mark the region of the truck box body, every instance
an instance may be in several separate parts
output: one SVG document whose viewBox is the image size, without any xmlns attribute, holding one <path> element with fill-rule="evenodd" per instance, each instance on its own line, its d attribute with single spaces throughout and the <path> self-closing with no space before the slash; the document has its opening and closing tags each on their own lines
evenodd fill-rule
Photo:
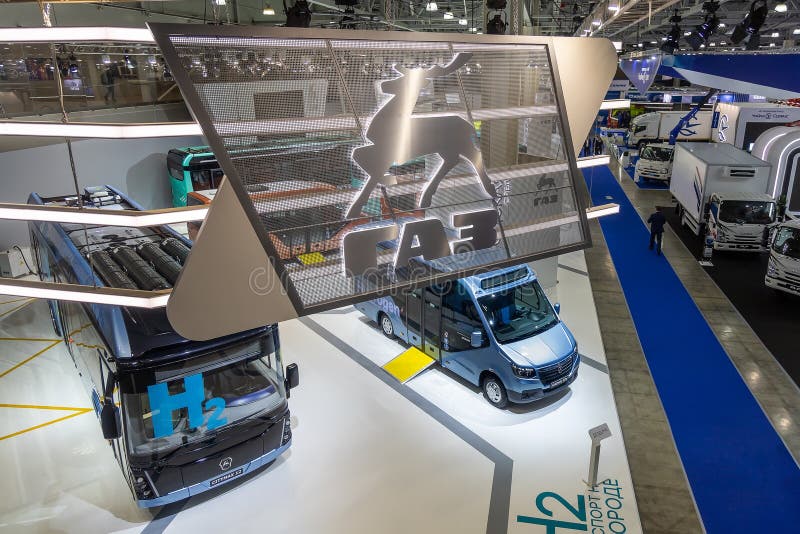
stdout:
<svg viewBox="0 0 800 534">
<path fill-rule="evenodd" d="M 695 232 L 699 234 L 699 226 L 704 219 L 705 207 L 713 193 L 765 193 L 768 185 L 771 165 L 729 144 L 711 143 L 676 143 L 670 186 L 670 191 L 679 204 Z"/>
<path fill-rule="evenodd" d="M 628 146 L 636 146 L 653 142 L 669 140 L 670 134 L 680 121 L 689 111 L 661 111 L 642 114 L 632 119 L 628 142 Z M 700 111 L 681 131 L 676 140 L 706 141 L 710 140 L 712 112 L 708 111 Z"/>
<path fill-rule="evenodd" d="M 712 123 L 712 141 L 720 143 L 726 143 L 751 152 L 752 145 L 761 133 L 772 127 L 791 124 L 800 120 L 800 108 L 786 105 L 763 103 L 719 103 L 714 111 Z"/>
</svg>

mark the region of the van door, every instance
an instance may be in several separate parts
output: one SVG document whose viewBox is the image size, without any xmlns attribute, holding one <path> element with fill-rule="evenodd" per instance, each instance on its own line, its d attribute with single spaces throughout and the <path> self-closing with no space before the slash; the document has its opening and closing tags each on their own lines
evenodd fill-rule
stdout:
<svg viewBox="0 0 800 534">
<path fill-rule="evenodd" d="M 423 352 L 438 361 L 440 361 L 440 342 L 441 320 L 441 296 L 433 292 L 430 288 L 426 288 L 423 292 L 423 303 L 422 308 L 423 314 Z"/>
<path fill-rule="evenodd" d="M 401 311 L 401 316 L 404 316 L 407 333 L 407 337 L 406 342 L 422 350 L 422 293 L 423 289 L 416 289 L 405 293 L 405 308 L 399 303 L 400 308 L 405 310 L 404 315 Z"/>
<path fill-rule="evenodd" d="M 487 352 L 489 341 L 477 310 L 468 291 L 459 282 L 452 291 L 448 292 L 443 298 L 442 303 L 441 323 L 442 335 L 441 345 L 442 351 L 441 362 L 443 366 L 473 383 L 477 384 L 481 370 L 492 366 L 486 358 L 491 358 L 491 351 Z M 474 331 L 480 333 L 481 341 L 481 347 L 473 347 L 472 340 Z"/>
</svg>

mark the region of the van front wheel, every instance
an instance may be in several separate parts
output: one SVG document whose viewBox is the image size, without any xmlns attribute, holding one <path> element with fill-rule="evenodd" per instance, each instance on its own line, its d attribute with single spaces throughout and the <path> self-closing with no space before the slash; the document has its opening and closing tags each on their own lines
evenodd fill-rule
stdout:
<svg viewBox="0 0 800 534">
<path fill-rule="evenodd" d="M 506 389 L 498 377 L 490 374 L 483 379 L 482 386 L 483 394 L 488 402 L 498 408 L 505 408 L 508 404 L 508 399 Z"/>
<path fill-rule="evenodd" d="M 386 313 L 381 313 L 378 318 L 378 321 L 382 331 L 387 338 L 394 338 L 394 332 L 393 323 Z"/>
</svg>

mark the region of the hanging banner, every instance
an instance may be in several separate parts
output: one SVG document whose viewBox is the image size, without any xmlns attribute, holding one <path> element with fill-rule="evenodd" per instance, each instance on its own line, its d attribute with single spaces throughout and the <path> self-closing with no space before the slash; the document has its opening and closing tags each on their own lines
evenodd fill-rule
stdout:
<svg viewBox="0 0 800 534">
<path fill-rule="evenodd" d="M 649 89 L 655 79 L 661 64 L 661 55 L 654 55 L 650 56 L 632 59 L 621 59 L 619 64 L 620 68 L 631 81 L 638 91 L 643 94 Z"/>
</svg>

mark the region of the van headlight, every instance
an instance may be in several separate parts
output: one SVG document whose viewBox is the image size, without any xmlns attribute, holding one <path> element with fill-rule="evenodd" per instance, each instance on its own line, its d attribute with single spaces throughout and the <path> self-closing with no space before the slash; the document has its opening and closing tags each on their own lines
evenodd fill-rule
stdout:
<svg viewBox="0 0 800 534">
<path fill-rule="evenodd" d="M 511 366 L 513 374 L 519 378 L 524 378 L 528 379 L 536 377 L 536 372 L 534 368 L 531 368 L 518 366 L 512 363 Z"/>
<path fill-rule="evenodd" d="M 774 277 L 773 278 L 778 276 L 778 270 L 777 265 L 774 260 L 770 257 L 767 268 L 767 276 L 772 277 Z"/>
</svg>

